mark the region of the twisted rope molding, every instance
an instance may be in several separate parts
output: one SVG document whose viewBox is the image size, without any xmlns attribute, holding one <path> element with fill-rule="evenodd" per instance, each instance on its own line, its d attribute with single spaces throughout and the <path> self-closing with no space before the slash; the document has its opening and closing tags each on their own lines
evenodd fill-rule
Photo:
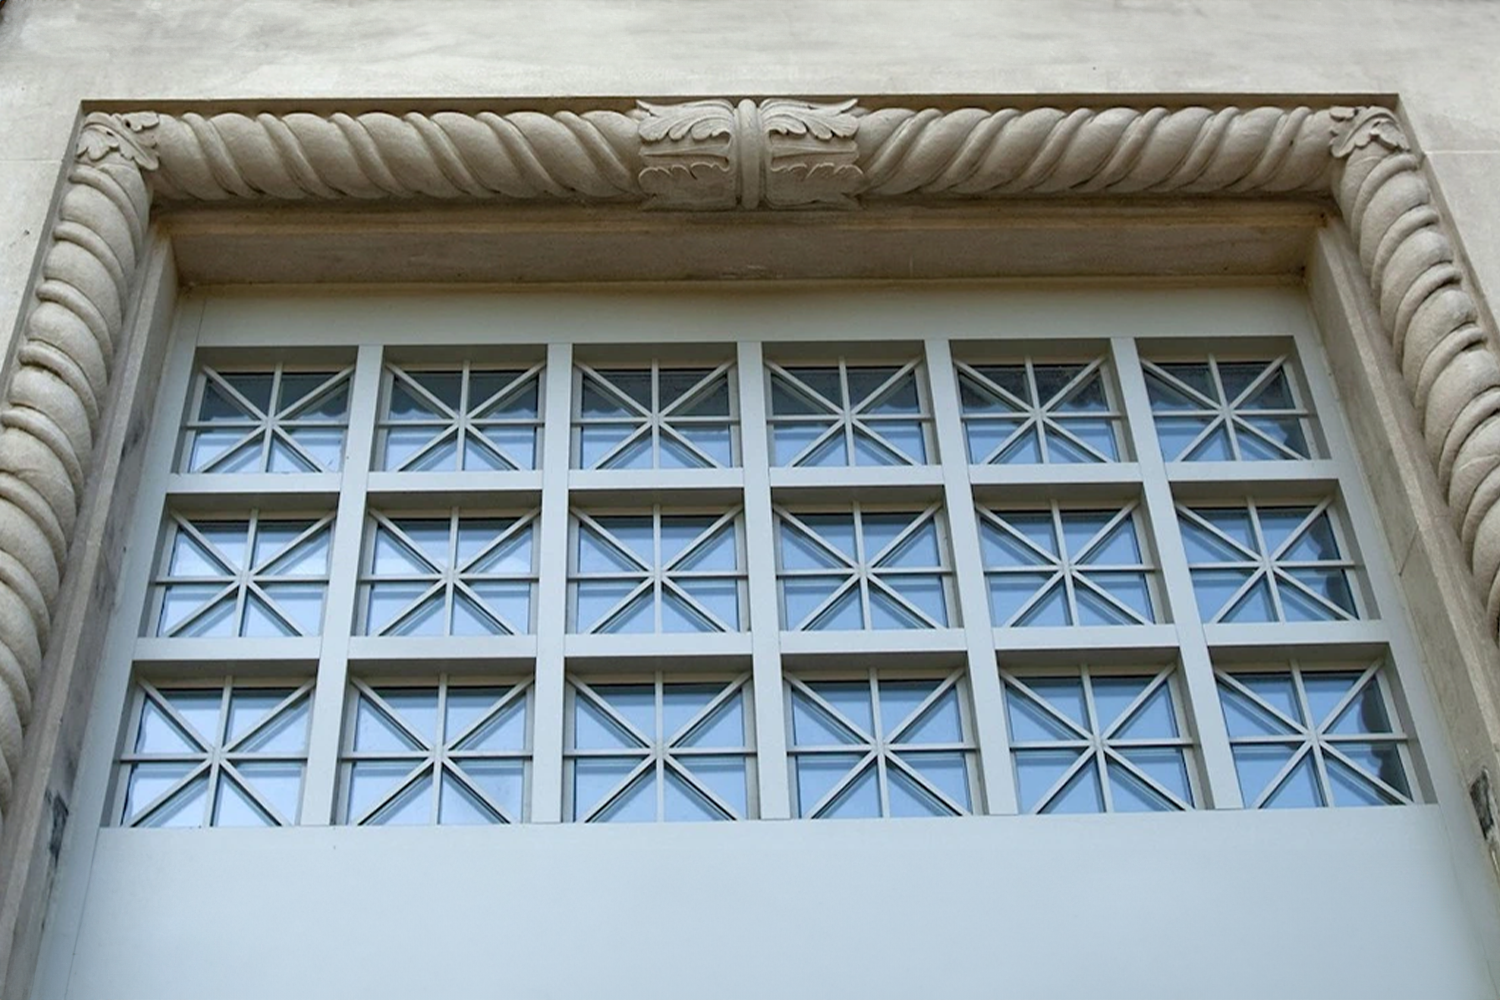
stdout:
<svg viewBox="0 0 1500 1000">
<path fill-rule="evenodd" d="M 26 313 L 0 414 L 0 820 L 8 808 L 93 446 L 153 197 L 173 201 L 441 198 L 643 203 L 654 208 L 856 207 L 861 201 L 1097 194 L 1255 195 L 1332 193 L 1351 229 L 1424 431 L 1429 456 L 1444 488 L 1494 630 L 1500 619 L 1500 365 L 1420 166 L 1394 116 L 1385 109 L 1262 108 L 955 110 L 879 109 L 778 99 L 759 102 L 714 100 L 582 113 L 289 115 L 91 114 L 85 118 Z"/>
</svg>

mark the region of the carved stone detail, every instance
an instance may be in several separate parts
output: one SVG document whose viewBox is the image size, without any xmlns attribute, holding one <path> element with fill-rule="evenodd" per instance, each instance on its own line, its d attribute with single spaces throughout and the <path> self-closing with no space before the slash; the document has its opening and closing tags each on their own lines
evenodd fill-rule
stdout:
<svg viewBox="0 0 1500 1000">
<path fill-rule="evenodd" d="M 236 114 L 161 116 L 158 143 L 161 165 L 151 178 L 157 195 L 174 200 L 215 200 L 265 197 L 290 200 L 429 198 L 606 201 L 639 199 L 640 145 L 635 117 L 613 110 L 582 113 L 477 113 L 318 115 L 308 113 L 244 115 Z"/>
<path fill-rule="evenodd" d="M 1380 315 L 1421 422 L 1427 448 L 1484 601 L 1492 633 L 1500 623 L 1500 361 L 1492 336 L 1482 327 L 1479 312 L 1459 264 L 1447 227 L 1398 120 L 1387 109 L 1334 109 L 1334 153 L 1344 161 L 1333 191 L 1357 244 L 1361 262 L 1377 298 Z"/>
<path fill-rule="evenodd" d="M 634 111 L 395 114 L 88 114 L 82 126 L 0 409 L 0 816 L 8 804 L 82 490 L 91 467 L 94 432 L 108 390 L 111 357 L 127 311 L 153 193 L 173 200 L 278 199 L 557 199 L 591 203 L 639 202 L 670 209 L 857 207 L 857 201 L 1064 195 L 1333 193 L 1350 227 L 1427 438 L 1426 444 L 1495 627 L 1500 621 L 1500 353 L 1465 283 L 1448 228 L 1397 119 L 1387 109 L 1231 108 L 916 110 L 774 99 L 641 105 Z"/>
<path fill-rule="evenodd" d="M 1326 191 L 1330 180 L 1329 112 L 1307 108 L 1187 108 L 1173 111 L 1157 108 L 990 110 L 971 108 L 947 112 L 896 108 L 873 111 L 861 119 L 857 137 L 860 166 L 866 176 L 865 198 L 912 196 L 994 197 L 1027 194 L 1234 194 Z"/>
<path fill-rule="evenodd" d="M 860 124 L 854 100 L 828 105 L 785 99 L 731 102 L 717 99 L 670 105 L 639 103 L 646 115 L 639 127 L 644 167 L 640 175 L 641 189 L 651 197 L 647 207 L 676 209 L 783 208 L 814 206 L 855 207 L 852 196 L 863 187 L 863 176 L 855 161 L 859 152 L 853 138 Z"/>
<path fill-rule="evenodd" d="M 150 112 L 119 116 L 92 114 L 85 118 L 25 320 L 0 415 L 0 818 L 8 807 L 21 760 L 23 730 L 28 721 L 83 488 L 92 464 L 94 433 L 107 396 L 114 347 L 129 309 L 137 260 L 143 247 L 151 198 L 142 170 L 157 166 L 153 148 L 158 118 Z"/>
</svg>

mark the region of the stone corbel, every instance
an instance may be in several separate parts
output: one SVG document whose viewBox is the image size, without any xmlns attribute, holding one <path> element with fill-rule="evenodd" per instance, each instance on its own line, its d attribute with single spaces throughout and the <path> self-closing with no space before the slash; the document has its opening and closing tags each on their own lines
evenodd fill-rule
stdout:
<svg viewBox="0 0 1500 1000">
<path fill-rule="evenodd" d="M 1500 618 L 1500 360 L 1458 263 L 1452 237 L 1399 123 L 1387 109 L 1233 108 L 918 110 L 775 99 L 640 105 L 635 111 L 318 115 L 90 114 L 85 118 L 27 310 L 0 408 L 0 818 L 7 810 L 97 429 L 153 196 L 173 202 L 434 199 L 550 200 L 594 204 L 633 203 L 669 209 L 856 208 L 862 204 L 1050 196 L 1181 196 L 1332 195 L 1349 225 L 1425 434 L 1429 459 L 1445 491 L 1493 629 Z"/>
</svg>

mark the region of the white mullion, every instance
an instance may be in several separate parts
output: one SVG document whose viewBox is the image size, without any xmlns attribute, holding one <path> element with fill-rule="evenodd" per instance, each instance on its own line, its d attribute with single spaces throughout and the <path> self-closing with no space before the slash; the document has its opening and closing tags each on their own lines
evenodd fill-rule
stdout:
<svg viewBox="0 0 1500 1000">
<path fill-rule="evenodd" d="M 1080 624 L 1075 590 L 1073 578 L 1074 568 L 1062 522 L 1061 509 L 1057 502 L 1053 501 L 1049 505 L 1055 541 L 1059 555 L 1059 564 L 1062 577 L 1063 594 L 1070 624 L 1076 626 Z"/>
<path fill-rule="evenodd" d="M 651 585 L 653 605 L 652 613 L 655 633 L 662 634 L 662 622 L 664 597 L 662 583 L 664 571 L 661 544 L 662 516 L 660 504 L 652 506 L 652 546 Z M 656 399 L 656 381 L 653 377 L 653 404 Z M 653 376 L 655 371 L 655 366 L 653 362 Z"/>
<path fill-rule="evenodd" d="M 1261 565 L 1261 573 L 1255 574 L 1265 576 L 1269 593 L 1271 597 L 1276 622 L 1286 621 L 1280 594 L 1280 590 L 1276 577 L 1276 566 L 1275 561 L 1266 543 L 1261 527 L 1259 510 L 1253 499 L 1247 499 L 1246 506 Z M 1246 588 L 1242 587 L 1235 597 L 1236 601 L 1240 600 Z M 1232 610 L 1235 604 L 1227 604 L 1224 610 Z"/>
<path fill-rule="evenodd" d="M 664 679 L 662 671 L 657 671 L 653 679 L 654 699 L 653 740 L 651 744 L 651 756 L 655 782 L 654 786 L 656 797 L 656 818 L 658 822 L 665 821 L 666 783 L 667 779 L 665 762 L 666 750 L 662 729 L 664 717 Z M 655 390 L 656 381 L 653 377 L 653 403 L 656 399 Z M 653 373 L 656 365 L 653 361 Z"/>
<path fill-rule="evenodd" d="M 536 640 L 531 817 L 533 822 L 561 822 L 564 793 L 564 732 L 566 611 L 568 591 L 569 498 L 568 493 L 572 405 L 573 363 L 571 343 L 549 343 L 543 398 L 542 503 L 534 542 L 540 569 L 536 592 Z"/>
<path fill-rule="evenodd" d="M 972 813 L 1013 814 L 1019 809 L 1014 774 L 1010 758 L 1008 728 L 995 648 L 987 578 L 982 562 L 980 535 L 971 486 L 966 442 L 957 378 L 948 341 L 935 338 L 925 341 L 925 362 L 929 378 L 934 429 L 943 478 L 949 540 L 952 548 L 953 579 L 965 638 L 968 685 L 983 801 L 975 801 Z"/>
<path fill-rule="evenodd" d="M 1176 627 L 1187 713 L 1198 736 L 1206 788 L 1206 805 L 1221 808 L 1242 808 L 1243 804 L 1223 713 L 1220 707 L 1212 659 L 1198 608 L 1189 564 L 1177 521 L 1177 511 L 1163 456 L 1156 437 L 1154 419 L 1136 344 L 1130 337 L 1111 338 L 1111 353 L 1126 415 L 1127 431 L 1144 479 L 1142 486 L 1146 527 L 1154 543 L 1169 616 Z"/>
<path fill-rule="evenodd" d="M 869 561 L 866 557 L 866 550 L 864 540 L 863 521 L 860 502 L 856 501 L 852 504 L 852 524 L 854 531 L 853 537 L 855 548 L 855 562 L 857 569 L 856 581 L 858 586 L 861 609 L 861 628 L 867 631 L 872 629 L 872 618 L 869 579 L 871 571 Z M 844 391 L 847 397 L 847 385 Z"/>
<path fill-rule="evenodd" d="M 331 538 L 323 631 L 309 733 L 308 754 L 299 824 L 328 825 L 335 814 L 335 794 L 348 672 L 349 640 L 354 624 L 365 523 L 366 492 L 371 462 L 382 371 L 382 351 L 378 345 L 360 346 L 350 384 L 349 428 L 345 440 L 346 453 L 340 474 L 340 495 Z"/>
<path fill-rule="evenodd" d="M 1101 797 L 1104 813 L 1114 813 L 1113 795 L 1110 785 L 1109 763 L 1106 751 L 1107 743 L 1104 738 L 1094 698 L 1092 675 L 1086 664 L 1081 667 L 1081 678 L 1088 724 L 1090 744 L 1094 760 L 1097 785 L 1096 790 Z"/>
<path fill-rule="evenodd" d="M 1034 415 L 1036 427 L 1035 432 L 1037 437 L 1039 462 L 1044 465 L 1051 464 L 1049 445 L 1046 429 L 1046 401 L 1041 398 L 1036 381 L 1033 359 L 1029 356 L 1024 359 L 1023 367 L 1029 398 L 1028 405 Z"/>
<path fill-rule="evenodd" d="M 760 818 L 785 819 L 791 815 L 780 641 L 781 628 L 776 559 L 777 522 L 772 505 L 767 407 L 769 388 L 761 343 L 745 341 L 738 343 L 736 362 L 738 385 L 745 536 L 745 578 L 752 653 L 752 690 Z M 787 622 L 788 629 L 800 624 Z"/>
</svg>

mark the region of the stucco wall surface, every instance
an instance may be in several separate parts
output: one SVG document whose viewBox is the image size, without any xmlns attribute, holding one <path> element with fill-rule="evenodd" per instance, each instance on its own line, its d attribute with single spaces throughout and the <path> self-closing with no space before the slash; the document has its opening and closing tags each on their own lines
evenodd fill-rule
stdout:
<svg viewBox="0 0 1500 1000">
<path fill-rule="evenodd" d="M 256 100 L 397 103 L 400 99 L 551 96 L 844 95 L 876 100 L 883 94 L 1038 94 L 1123 99 L 1135 96 L 1234 95 L 1396 94 L 1448 200 L 1483 287 L 1500 285 L 1500 237 L 1482 223 L 1496 208 L 1490 178 L 1500 171 L 1500 120 L 1491 101 L 1500 90 L 1500 66 L 1490 57 L 1500 37 L 1500 4 L 1467 0 L 1040 0 L 784 0 L 214 0 L 11 0 L 0 9 L 0 114 L 8 139 L 0 153 L 0 336 L 9 336 L 79 101 L 252 103 Z"/>
</svg>

